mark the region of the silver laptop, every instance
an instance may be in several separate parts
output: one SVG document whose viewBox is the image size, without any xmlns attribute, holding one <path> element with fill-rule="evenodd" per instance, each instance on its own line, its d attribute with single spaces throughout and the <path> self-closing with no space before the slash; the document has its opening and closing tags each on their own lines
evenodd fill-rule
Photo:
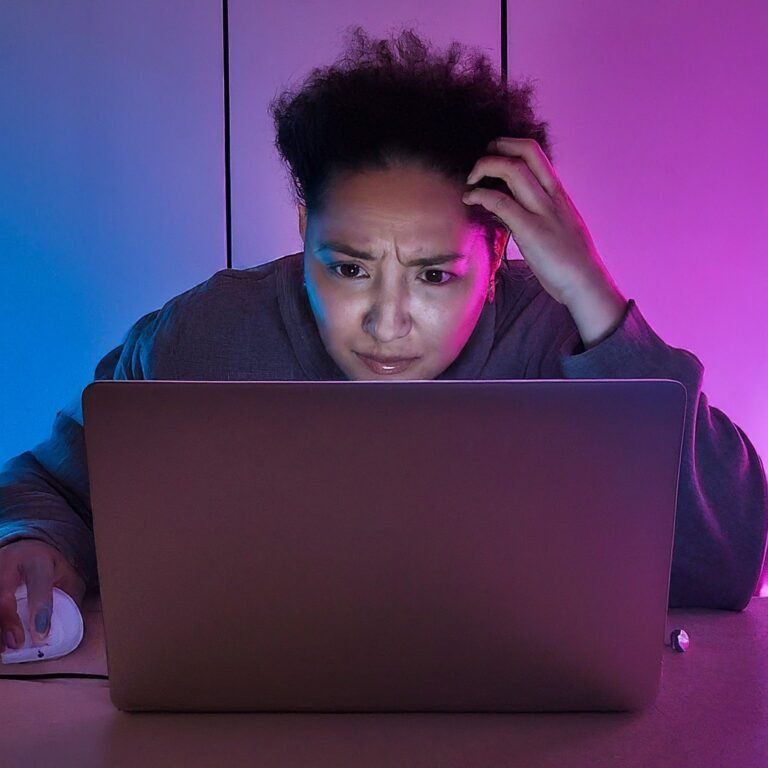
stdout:
<svg viewBox="0 0 768 768">
<path fill-rule="evenodd" d="M 684 385 L 672 380 L 595 380 L 268 382 L 103 381 L 88 384 L 83 395 L 84 423 L 112 702 L 124 711 L 414 712 L 627 711 L 648 707 L 656 697 L 661 671 L 686 395 Z"/>
</svg>

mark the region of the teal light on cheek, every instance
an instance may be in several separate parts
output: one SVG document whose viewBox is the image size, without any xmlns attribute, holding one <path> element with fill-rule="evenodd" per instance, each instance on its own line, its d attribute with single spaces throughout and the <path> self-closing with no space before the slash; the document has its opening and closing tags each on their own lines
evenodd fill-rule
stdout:
<svg viewBox="0 0 768 768">
<path fill-rule="evenodd" d="M 310 305 L 318 325 L 324 325 L 326 320 L 326 314 L 324 310 L 320 296 L 315 285 L 309 280 L 306 284 L 306 289 Z"/>
</svg>

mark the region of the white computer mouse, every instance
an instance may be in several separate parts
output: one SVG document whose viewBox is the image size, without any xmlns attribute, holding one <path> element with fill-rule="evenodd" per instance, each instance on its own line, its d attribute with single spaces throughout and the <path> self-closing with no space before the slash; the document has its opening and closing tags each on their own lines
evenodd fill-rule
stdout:
<svg viewBox="0 0 768 768">
<path fill-rule="evenodd" d="M 50 632 L 44 643 L 38 646 L 32 644 L 29 628 L 29 614 L 26 584 L 22 584 L 16 591 L 17 611 L 25 632 L 25 641 L 23 647 L 16 649 L 7 648 L 0 656 L 0 663 L 8 664 L 50 660 L 64 656 L 77 648 L 83 637 L 83 619 L 77 604 L 67 593 L 57 588 L 53 587 L 53 611 Z"/>
</svg>

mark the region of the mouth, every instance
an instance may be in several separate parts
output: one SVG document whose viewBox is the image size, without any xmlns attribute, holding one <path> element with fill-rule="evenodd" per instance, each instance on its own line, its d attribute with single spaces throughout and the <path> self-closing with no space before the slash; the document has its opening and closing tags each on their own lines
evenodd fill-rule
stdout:
<svg viewBox="0 0 768 768">
<path fill-rule="evenodd" d="M 355 353 L 366 365 L 373 372 L 380 375 L 391 375 L 401 373 L 407 369 L 420 358 L 415 357 L 409 358 L 381 358 L 368 356 L 355 352 Z"/>
</svg>

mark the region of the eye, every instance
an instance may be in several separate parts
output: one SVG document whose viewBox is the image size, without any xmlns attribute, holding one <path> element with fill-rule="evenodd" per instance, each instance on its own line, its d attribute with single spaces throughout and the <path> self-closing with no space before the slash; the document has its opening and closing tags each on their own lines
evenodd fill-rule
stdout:
<svg viewBox="0 0 768 768">
<path fill-rule="evenodd" d="M 455 275 L 446 271 L 435 269 L 429 269 L 424 274 L 426 282 L 437 285 L 446 283 L 454 279 Z"/>
<path fill-rule="evenodd" d="M 329 270 L 335 275 L 342 278 L 354 280 L 369 277 L 364 269 L 358 264 L 350 262 L 339 262 L 328 266 Z M 447 271 L 436 269 L 428 269 L 423 274 L 424 282 L 434 285 L 440 285 L 452 281 L 457 276 Z"/>
<path fill-rule="evenodd" d="M 342 262 L 340 263 L 330 265 L 329 268 L 334 274 L 340 277 L 351 279 L 355 279 L 362 276 L 360 273 L 362 271 L 362 267 L 357 264 L 349 262 Z M 346 270 L 341 272 L 338 270 Z"/>
</svg>

